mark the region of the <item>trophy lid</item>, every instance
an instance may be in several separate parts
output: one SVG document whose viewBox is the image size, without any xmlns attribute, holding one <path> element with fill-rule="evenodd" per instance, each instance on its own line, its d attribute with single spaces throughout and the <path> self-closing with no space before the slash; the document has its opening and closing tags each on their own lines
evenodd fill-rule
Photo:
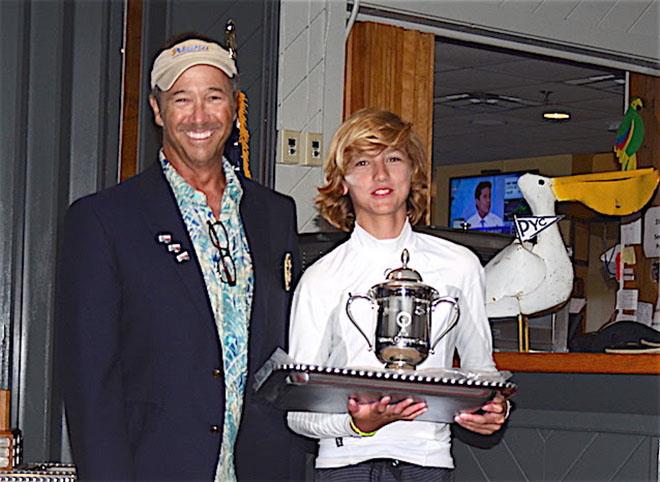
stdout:
<svg viewBox="0 0 660 482">
<path fill-rule="evenodd" d="M 409 259 L 409 255 L 408 250 L 404 248 L 401 255 L 402 267 L 390 270 L 387 275 L 387 280 L 407 281 L 416 282 L 421 282 L 422 278 L 420 274 L 415 270 L 407 266 Z"/>
</svg>

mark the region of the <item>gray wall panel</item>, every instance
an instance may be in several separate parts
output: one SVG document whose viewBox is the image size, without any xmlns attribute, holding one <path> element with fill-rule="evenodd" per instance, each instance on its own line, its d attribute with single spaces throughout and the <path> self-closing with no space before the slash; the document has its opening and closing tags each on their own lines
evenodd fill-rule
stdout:
<svg viewBox="0 0 660 482">
<path fill-rule="evenodd" d="M 106 126 L 104 119 L 106 105 L 100 101 L 99 97 L 105 90 L 105 79 L 102 70 L 106 65 L 100 51 L 105 42 L 105 34 L 108 29 L 103 22 L 107 15 L 108 4 L 104 2 L 82 2 L 75 5 L 74 20 L 78 28 L 74 31 L 72 78 L 74 94 L 71 98 L 71 109 L 77 114 L 70 117 L 71 127 L 70 175 L 69 182 L 71 187 L 70 201 L 96 191 L 102 186 L 99 166 L 103 165 L 100 158 Z M 112 53 L 120 60 L 120 51 Z M 116 165 L 117 157 L 111 160 Z"/>
<path fill-rule="evenodd" d="M 660 433 L 659 419 L 658 415 L 644 415 L 635 413 L 635 409 L 631 407 L 626 411 L 619 413 L 598 412 L 590 408 L 590 399 L 584 398 L 581 411 L 560 410 L 517 409 L 511 417 L 516 427 L 534 427 L 539 428 L 541 434 L 547 437 L 552 430 L 580 431 L 591 431 L 600 424 L 607 419 L 607 431 L 611 433 L 622 433 L 644 435 L 655 435 Z"/>
<path fill-rule="evenodd" d="M 0 98 L 0 356 L 0 388 L 6 389 L 10 387 L 12 375 L 12 366 L 16 365 L 11 358 L 11 348 L 14 338 L 21 338 L 11 329 L 20 319 L 21 290 L 14 288 L 22 283 L 21 275 L 23 230 L 24 225 L 23 206 L 25 170 L 25 149 L 27 104 L 26 87 L 22 82 L 27 65 L 25 61 L 29 45 L 26 36 L 29 11 L 29 5 L 19 1 L 0 2 L 0 60 L 3 66 L 0 76 L 0 90 L 3 94 Z"/>
<path fill-rule="evenodd" d="M 28 90 L 28 123 L 25 195 L 25 224 L 21 334 L 20 383 L 13 392 L 19 403 L 18 424 L 26 435 L 25 455 L 31 459 L 44 460 L 48 458 L 48 443 L 50 439 L 50 392 L 52 380 L 52 332 L 54 308 L 53 278 L 56 260 L 56 246 L 54 242 L 60 208 L 58 204 L 59 176 L 65 140 L 69 133 L 68 86 L 70 79 L 70 66 L 63 62 L 63 55 L 71 46 L 70 32 L 72 17 L 71 5 L 52 2 L 35 2 L 31 5 L 30 20 L 30 48 Z"/>
<path fill-rule="evenodd" d="M 139 107 L 139 117 L 140 121 L 139 132 L 138 170 L 141 171 L 155 161 L 160 143 L 160 132 L 155 125 L 152 112 L 148 104 L 148 100 L 151 65 L 159 46 L 163 44 L 169 35 L 169 0 L 154 0 L 144 3 L 141 58 L 142 56 L 141 77 L 141 97 Z"/>
<path fill-rule="evenodd" d="M 627 375 L 552 373 L 515 373 L 513 379 L 521 387 L 514 399 L 518 408 L 526 409 L 574 411 L 579 412 L 630 413 L 660 416 L 660 388 L 658 375 Z"/>
<path fill-rule="evenodd" d="M 240 4 L 252 3 L 254 9 L 256 3 L 256 11 L 261 8 L 261 1 L 257 2 L 250 2 L 235 0 L 223 0 L 219 1 L 207 0 L 188 0 L 184 2 L 170 1 L 169 12 L 170 23 L 168 26 L 168 33 L 173 34 L 178 32 L 193 31 L 197 31 L 202 33 L 213 32 L 222 32 L 224 28 L 224 24 L 223 19 L 229 18 L 242 8 Z"/>
<path fill-rule="evenodd" d="M 514 375 L 520 389 L 514 400 L 517 407 L 511 414 L 509 425 L 500 443 L 489 450 L 477 449 L 455 440 L 456 481 L 516 481 L 520 480 L 539 481 L 658 481 L 658 438 L 660 434 L 660 406 L 656 403 L 658 377 L 643 375 L 542 374 L 527 373 Z"/>
<path fill-rule="evenodd" d="M 0 209 L 2 278 L 1 323 L 4 328 L 11 326 L 13 341 L 11 375 L 6 377 L 7 363 L 3 364 L 2 384 L 12 387 L 12 426 L 23 430 L 25 460 L 30 461 L 61 460 L 62 423 L 60 398 L 53 365 L 56 259 L 59 223 L 70 200 L 116 182 L 121 70 L 122 2 L 55 1 L 8 1 L 0 2 L 1 59 L 0 86 L 3 90 L 0 128 L 2 132 L 0 172 Z M 113 59 L 108 56 L 110 45 L 114 51 Z"/>
<path fill-rule="evenodd" d="M 0 284 L 2 288 L 0 317 L 2 322 L 2 376 L 1 381 L 3 389 L 12 388 L 20 372 L 20 343 L 22 312 L 22 295 L 24 254 L 23 249 L 25 223 L 24 208 L 26 167 L 27 107 L 27 85 L 23 82 L 28 68 L 27 57 L 29 50 L 29 5 L 18 1 L 0 2 L 0 60 L 3 66 L 0 75 L 0 84 L 3 94 L 0 98 L 0 150 L 1 154 L 0 165 L 0 226 L 0 267 L 2 274 Z M 16 426 L 18 410 L 18 397 L 11 397 L 11 425 Z"/>
<path fill-rule="evenodd" d="M 548 439 L 539 440 L 537 431 L 530 429 L 510 429 L 499 445 L 489 450 L 476 449 L 455 441 L 456 481 L 581 481 L 657 481 L 657 438 L 597 432 L 570 432 L 554 431 Z"/>
</svg>

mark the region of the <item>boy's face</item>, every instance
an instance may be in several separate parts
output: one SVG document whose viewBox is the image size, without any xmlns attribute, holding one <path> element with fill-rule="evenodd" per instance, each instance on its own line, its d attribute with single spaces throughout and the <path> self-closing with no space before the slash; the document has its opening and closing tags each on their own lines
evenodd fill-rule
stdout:
<svg viewBox="0 0 660 482">
<path fill-rule="evenodd" d="M 352 202 L 357 222 L 367 230 L 376 223 L 396 221 L 402 226 L 407 214 L 407 200 L 411 189 L 412 163 L 409 157 L 404 151 L 392 148 L 387 149 L 356 152 L 346 163 L 346 174 L 343 181 L 344 194 L 348 194 Z"/>
</svg>

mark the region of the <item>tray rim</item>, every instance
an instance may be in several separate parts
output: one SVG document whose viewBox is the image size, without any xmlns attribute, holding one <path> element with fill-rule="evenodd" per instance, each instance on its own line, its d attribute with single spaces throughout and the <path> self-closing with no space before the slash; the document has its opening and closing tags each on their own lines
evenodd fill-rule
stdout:
<svg viewBox="0 0 660 482">
<path fill-rule="evenodd" d="M 470 377 L 468 372 L 465 378 L 458 378 L 427 375 L 414 372 L 402 372 L 374 369 L 325 367 L 317 365 L 300 363 L 281 363 L 274 367 L 273 371 L 286 372 L 307 372 L 330 375 L 339 375 L 360 380 L 378 380 L 400 382 L 411 385 L 452 386 L 458 386 L 466 388 L 475 388 L 496 390 L 503 393 L 508 397 L 517 392 L 517 385 L 511 381 L 478 380 L 476 376 Z"/>
</svg>

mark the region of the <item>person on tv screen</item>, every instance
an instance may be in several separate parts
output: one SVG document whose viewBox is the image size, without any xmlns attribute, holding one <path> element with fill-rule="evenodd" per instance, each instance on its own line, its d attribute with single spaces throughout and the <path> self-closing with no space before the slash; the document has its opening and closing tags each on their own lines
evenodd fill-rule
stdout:
<svg viewBox="0 0 660 482">
<path fill-rule="evenodd" d="M 475 190 L 475 198 L 476 212 L 466 221 L 470 225 L 470 229 L 478 229 L 495 227 L 499 227 L 503 225 L 503 219 L 490 211 L 491 205 L 492 183 L 489 181 L 482 181 L 477 186 Z"/>
</svg>

